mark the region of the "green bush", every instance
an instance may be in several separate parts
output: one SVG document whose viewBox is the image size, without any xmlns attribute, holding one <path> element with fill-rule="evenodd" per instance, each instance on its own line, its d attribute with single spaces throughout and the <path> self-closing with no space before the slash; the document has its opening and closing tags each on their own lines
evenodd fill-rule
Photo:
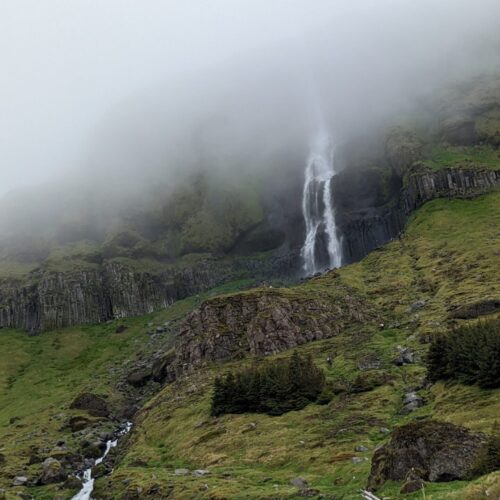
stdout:
<svg viewBox="0 0 500 500">
<path fill-rule="evenodd" d="M 474 325 L 457 328 L 444 335 L 437 336 L 431 344 L 427 360 L 428 377 L 432 381 L 454 379 L 466 384 L 477 384 L 483 388 L 493 388 L 500 387 L 500 320 L 492 320 L 478 323 Z"/>
<path fill-rule="evenodd" d="M 242 413 L 249 412 L 266 413 L 272 415 L 280 415 L 288 411 L 302 409 L 311 402 L 315 402 L 322 391 L 325 380 L 323 371 L 315 365 L 310 356 L 304 358 L 295 352 L 290 359 L 277 361 L 263 366 L 254 366 L 235 373 L 229 372 L 223 377 L 216 378 L 214 384 L 211 412 L 213 416 L 229 413 Z"/>
</svg>

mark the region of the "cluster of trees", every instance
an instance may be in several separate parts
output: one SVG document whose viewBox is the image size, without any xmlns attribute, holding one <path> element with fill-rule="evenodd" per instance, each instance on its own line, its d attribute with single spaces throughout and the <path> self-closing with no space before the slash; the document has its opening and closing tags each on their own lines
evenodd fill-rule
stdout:
<svg viewBox="0 0 500 500">
<path fill-rule="evenodd" d="M 434 339 L 430 347 L 427 362 L 428 373 L 429 379 L 433 381 L 454 379 L 466 384 L 477 384 L 483 388 L 493 388 L 500 387 L 500 321 L 495 319 L 490 321 L 480 322 L 474 325 L 457 328 L 447 334 L 438 336 Z"/>
<path fill-rule="evenodd" d="M 311 356 L 302 357 L 295 351 L 290 359 L 279 360 L 261 365 L 255 365 L 237 372 L 229 372 L 222 377 L 215 378 L 211 411 L 213 416 L 229 413 L 242 413 L 249 412 L 266 413 L 270 415 L 280 415 L 288 411 L 302 409 L 311 402 L 315 402 L 322 391 L 325 381 L 324 372 L 314 364 Z"/>
</svg>

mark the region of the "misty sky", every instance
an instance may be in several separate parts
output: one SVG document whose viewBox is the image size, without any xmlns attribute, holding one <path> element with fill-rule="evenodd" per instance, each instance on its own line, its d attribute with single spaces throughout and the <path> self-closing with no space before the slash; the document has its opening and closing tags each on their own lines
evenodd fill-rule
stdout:
<svg viewBox="0 0 500 500">
<path fill-rule="evenodd" d="M 396 93 L 401 94 L 406 86 L 401 78 L 400 88 L 390 86 L 388 81 L 397 82 L 398 65 L 406 68 L 405 79 L 416 81 L 412 70 L 430 59 L 429 66 L 446 73 L 447 54 L 460 53 L 471 39 L 486 40 L 495 34 L 500 24 L 500 2 L 492 0 L 344 0 L 0 0 L 0 195 L 16 187 L 47 182 L 85 166 L 96 149 L 95 142 L 103 123 L 111 112 L 117 122 L 116 109 L 135 96 L 139 100 L 151 91 L 157 95 L 173 81 L 193 81 L 189 86 L 193 95 L 198 95 L 196 84 L 202 86 L 205 74 L 220 79 L 219 93 L 232 89 L 241 102 L 254 102 L 249 96 L 255 87 L 269 86 L 272 90 L 268 103 L 286 94 L 292 62 L 311 58 L 320 69 L 317 73 L 324 78 L 323 92 L 339 93 L 338 102 L 345 105 L 347 92 L 353 92 L 353 104 L 366 94 L 367 77 L 373 79 L 372 103 L 375 109 L 379 90 L 387 99 Z M 120 140 L 108 140 L 114 147 L 101 156 L 106 159 L 98 168 L 105 169 L 108 161 L 121 147 Z M 266 60 L 261 75 L 247 67 L 260 58 Z M 297 97 L 291 91 L 289 105 L 281 103 L 283 108 L 292 109 Z M 335 78 L 326 78 L 330 67 L 335 67 Z M 166 115 L 162 120 L 173 130 L 175 126 Z M 238 65 L 247 69 L 238 73 L 228 69 Z M 255 121 L 262 130 L 267 121 Z M 369 76 L 362 72 L 365 67 L 371 68 Z"/>
</svg>

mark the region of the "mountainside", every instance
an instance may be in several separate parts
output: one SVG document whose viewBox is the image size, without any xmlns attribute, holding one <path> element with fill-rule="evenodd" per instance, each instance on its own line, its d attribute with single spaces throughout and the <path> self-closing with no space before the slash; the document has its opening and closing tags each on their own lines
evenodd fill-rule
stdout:
<svg viewBox="0 0 500 500">
<path fill-rule="evenodd" d="M 82 456 L 91 456 L 88 447 L 139 407 L 142 399 L 152 397 L 134 418 L 134 426 L 129 436 L 122 439 L 112 475 L 96 480 L 96 498 L 291 498 L 310 490 L 337 498 L 359 498 L 359 489 L 367 485 L 374 450 L 390 438 L 392 430 L 408 422 L 444 421 L 464 426 L 487 437 L 492 432 L 499 410 L 498 389 L 484 389 L 455 382 L 428 384 L 423 364 L 431 337 L 456 325 L 498 316 L 499 192 L 469 200 L 436 200 L 428 203 L 414 215 L 403 237 L 374 252 L 360 262 L 326 274 L 289 289 L 262 288 L 211 298 L 200 304 L 201 297 L 178 302 L 149 318 L 126 319 L 98 327 L 57 331 L 29 338 L 20 333 L 3 331 L 3 338 L 20 357 L 7 356 L 2 359 L 2 485 L 12 491 L 30 491 L 37 498 L 70 497 L 71 482 L 63 490 L 54 485 L 29 486 L 43 473 L 42 461 L 53 456 L 70 472 L 81 467 Z M 217 373 L 247 365 L 253 355 L 262 363 L 290 356 L 293 348 L 312 355 L 317 365 L 324 369 L 330 391 L 321 405 L 314 404 L 278 417 L 256 414 L 209 416 L 212 382 Z M 498 472 L 474 479 L 434 482 L 433 476 L 425 477 L 427 498 L 480 498 L 497 494 L 500 487 Z M 73 400 L 83 392 L 105 395 L 110 417 L 89 415 L 90 410 L 69 408 Z M 377 495 L 397 497 L 404 480 L 390 480 L 378 486 Z M 172 368 L 186 363 L 187 370 L 176 371 L 176 381 L 162 386 Z M 27 475 L 28 486 L 11 487 L 14 476 Z M 262 340 L 273 342 L 273 334 L 280 344 L 261 344 Z M 196 476 L 180 469 L 201 470 Z M 438 467 L 450 467 L 444 457 Z M 32 412 L 35 400 L 41 411 Z M 25 385 L 38 378 L 36 385 Z"/>
<path fill-rule="evenodd" d="M 14 214 L 12 239 L 0 246 L 0 326 L 25 329 L 33 333 L 59 327 L 100 322 L 115 318 L 144 314 L 166 306 L 177 300 L 232 280 L 251 277 L 257 280 L 287 279 L 296 280 L 303 274 L 300 251 L 304 241 L 305 228 L 300 203 L 304 158 L 295 158 L 289 172 L 279 169 L 250 176 L 233 174 L 227 181 L 201 172 L 186 179 L 167 194 L 157 194 L 153 199 L 115 215 L 113 224 L 104 225 L 107 217 L 103 212 L 101 225 L 91 222 L 99 216 L 78 204 L 65 206 L 61 221 L 48 224 L 51 229 L 42 237 L 31 221 L 24 234 L 19 228 L 24 227 L 22 210 L 7 206 L 5 212 Z M 336 161 L 341 169 L 330 186 L 343 264 L 357 262 L 370 252 L 398 236 L 413 211 L 434 198 L 470 197 L 486 192 L 499 184 L 500 90 L 497 77 L 476 78 L 460 86 L 446 88 L 426 104 L 430 109 L 411 114 L 408 120 L 393 121 L 398 125 L 378 134 L 353 139 L 339 146 Z M 18 229 L 15 223 L 17 212 L 21 212 Z M 326 261 L 322 265 L 326 271 L 330 264 Z"/>
<path fill-rule="evenodd" d="M 304 277 L 302 254 L 305 232 L 301 202 L 304 167 L 299 161 L 284 178 L 273 179 L 274 170 L 220 184 L 201 172 L 182 182 L 166 196 L 162 193 L 103 224 L 95 234 L 89 230 L 86 210 L 73 226 L 61 215 L 46 234 L 16 234 L 0 247 L 0 498 L 71 499 L 81 488 L 83 471 L 92 472 L 95 499 L 359 498 L 367 487 L 380 498 L 476 499 L 500 497 L 499 429 L 500 399 L 500 113 L 500 88 L 495 78 L 483 78 L 444 91 L 416 112 L 379 132 L 347 141 L 335 150 L 338 172 L 318 181 L 314 191 L 333 203 L 328 212 L 335 220 L 343 267 L 330 269 L 324 250 L 327 232 L 320 221 L 313 231 L 320 272 Z"/>
</svg>

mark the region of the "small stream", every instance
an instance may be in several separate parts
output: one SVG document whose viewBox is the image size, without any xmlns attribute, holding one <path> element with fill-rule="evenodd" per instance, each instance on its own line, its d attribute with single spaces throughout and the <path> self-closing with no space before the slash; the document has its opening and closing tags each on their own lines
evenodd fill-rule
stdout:
<svg viewBox="0 0 500 500">
<path fill-rule="evenodd" d="M 89 467 L 84 471 L 82 479 L 83 483 L 82 489 L 71 499 L 74 500 L 91 500 L 91 495 L 94 487 L 94 483 L 95 479 L 92 476 L 92 467 Z M 132 422 L 127 422 L 124 428 L 119 431 L 114 440 L 108 440 L 106 443 L 106 448 L 102 456 L 95 460 L 94 466 L 102 463 L 105 458 L 111 449 L 117 446 L 119 438 L 127 434 L 131 430 L 132 426 Z"/>
</svg>

